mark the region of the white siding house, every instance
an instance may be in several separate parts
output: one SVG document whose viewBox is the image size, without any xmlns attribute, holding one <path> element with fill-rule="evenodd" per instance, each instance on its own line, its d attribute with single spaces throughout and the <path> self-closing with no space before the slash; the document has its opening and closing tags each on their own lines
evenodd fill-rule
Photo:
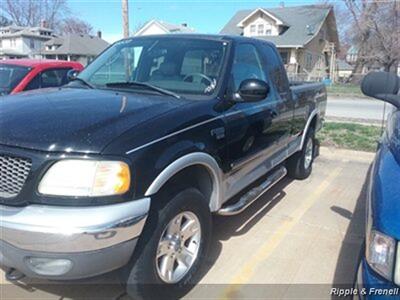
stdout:
<svg viewBox="0 0 400 300">
<path fill-rule="evenodd" d="M 50 29 L 42 27 L 21 27 L 12 25 L 10 26 L 0 28 L 0 59 L 17 58 L 40 58 L 40 52 L 45 42 L 51 39 L 53 31 Z"/>
<path fill-rule="evenodd" d="M 186 33 L 193 33 L 195 32 L 193 28 L 188 27 L 186 23 L 178 25 L 177 25 L 165 22 L 163 21 L 153 20 L 148 22 L 140 29 L 133 35 L 138 36 L 148 35 L 165 34 Z"/>
</svg>

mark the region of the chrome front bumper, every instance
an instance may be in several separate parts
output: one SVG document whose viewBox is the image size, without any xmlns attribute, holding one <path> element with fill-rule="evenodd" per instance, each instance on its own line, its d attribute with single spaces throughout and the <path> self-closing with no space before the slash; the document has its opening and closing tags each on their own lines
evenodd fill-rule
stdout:
<svg viewBox="0 0 400 300">
<path fill-rule="evenodd" d="M 55 258 L 64 258 L 75 262 L 72 269 L 68 273 L 57 276 L 57 278 L 64 279 L 88 277 L 109 271 L 117 268 L 128 262 L 136 243 L 136 239 L 140 234 L 144 226 L 150 206 L 150 198 L 143 199 L 112 205 L 88 207 L 68 207 L 37 205 L 21 207 L 0 206 L 0 265 L 10 268 L 15 268 L 31 277 L 50 277 L 37 275 L 26 263 L 27 258 L 32 257 Z M 96 261 L 95 269 L 90 264 Z M 118 253 L 119 258 L 113 257 Z M 107 253 L 107 258 L 103 256 Z M 95 259 L 96 255 L 100 259 Z"/>
</svg>

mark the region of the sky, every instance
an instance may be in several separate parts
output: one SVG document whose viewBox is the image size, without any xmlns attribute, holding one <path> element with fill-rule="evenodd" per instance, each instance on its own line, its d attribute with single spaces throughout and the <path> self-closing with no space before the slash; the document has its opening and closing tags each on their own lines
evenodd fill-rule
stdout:
<svg viewBox="0 0 400 300">
<path fill-rule="evenodd" d="M 283 1 L 285 6 L 292 6 L 318 3 L 318 0 L 301 0 L 253 1 L 226 0 L 212 1 L 208 0 L 180 1 L 143 0 L 139 1 L 129 1 L 129 24 L 131 33 L 135 31 L 149 20 L 156 19 L 176 24 L 186 23 L 200 33 L 218 33 L 222 28 L 236 12 L 241 9 L 249 9 L 261 7 L 274 7 L 279 6 Z M 121 0 L 70 0 L 68 1 L 72 14 L 86 21 L 91 24 L 95 32 L 102 31 L 102 35 L 105 40 L 111 43 L 122 38 L 122 29 Z"/>
</svg>

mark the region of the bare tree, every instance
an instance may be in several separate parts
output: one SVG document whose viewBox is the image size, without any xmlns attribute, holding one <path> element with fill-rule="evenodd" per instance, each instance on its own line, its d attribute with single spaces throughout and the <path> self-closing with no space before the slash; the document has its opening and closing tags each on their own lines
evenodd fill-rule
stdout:
<svg viewBox="0 0 400 300">
<path fill-rule="evenodd" d="M 343 0 L 351 18 L 350 27 L 352 29 L 347 31 L 353 42 L 358 48 L 358 58 L 354 72 L 361 72 L 362 66 L 369 65 L 376 63 L 385 68 L 385 70 L 390 70 L 400 59 L 400 51 L 399 38 L 400 34 L 399 23 L 400 8 L 399 1 L 395 0 L 391 1 L 348 0 Z"/>
<path fill-rule="evenodd" d="M 76 18 L 65 18 L 61 23 L 60 29 L 59 29 L 61 33 L 68 33 L 87 34 L 92 34 L 93 32 L 93 28 L 90 24 L 83 20 Z"/>
<path fill-rule="evenodd" d="M 0 7 L 0 12 L 13 22 L 15 25 L 22 26 L 39 26 L 41 21 L 45 20 L 49 28 L 55 28 L 59 21 L 67 15 L 68 15 L 69 11 L 67 4 L 67 0 L 1 0 L 2 4 Z"/>
<path fill-rule="evenodd" d="M 7 26 L 12 24 L 12 22 L 5 17 L 1 15 L 0 16 L 0 27 Z"/>
</svg>

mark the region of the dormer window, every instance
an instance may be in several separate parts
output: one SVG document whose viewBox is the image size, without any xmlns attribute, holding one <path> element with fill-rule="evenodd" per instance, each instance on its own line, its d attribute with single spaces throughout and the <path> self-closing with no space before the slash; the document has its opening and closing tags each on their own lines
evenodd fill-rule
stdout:
<svg viewBox="0 0 400 300">
<path fill-rule="evenodd" d="M 258 24 L 258 28 L 257 33 L 259 35 L 263 35 L 264 33 L 264 24 Z"/>
<path fill-rule="evenodd" d="M 236 26 L 242 29 L 243 36 L 277 36 L 281 34 L 282 28 L 287 25 L 283 21 L 273 14 L 266 10 L 261 8 L 259 8 L 253 11 L 239 22 Z"/>
</svg>

